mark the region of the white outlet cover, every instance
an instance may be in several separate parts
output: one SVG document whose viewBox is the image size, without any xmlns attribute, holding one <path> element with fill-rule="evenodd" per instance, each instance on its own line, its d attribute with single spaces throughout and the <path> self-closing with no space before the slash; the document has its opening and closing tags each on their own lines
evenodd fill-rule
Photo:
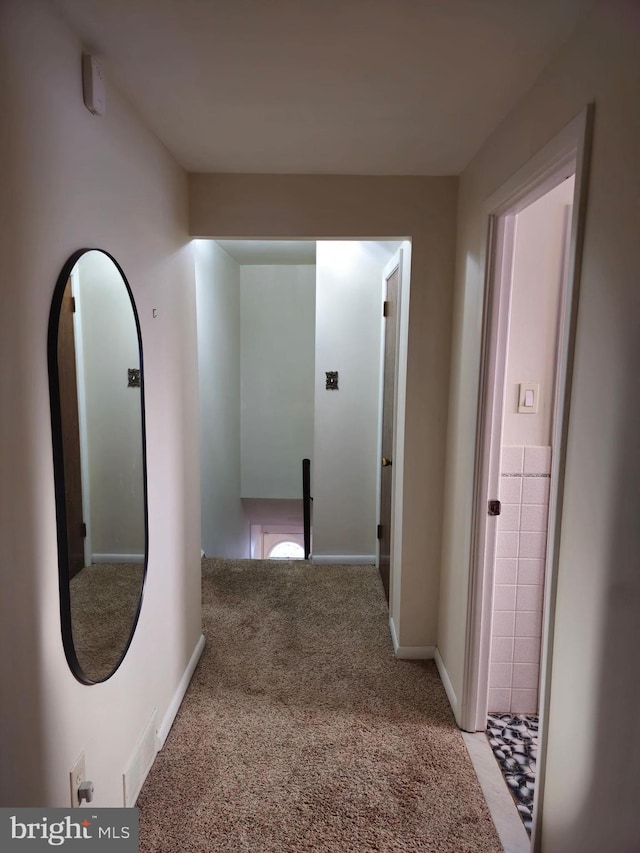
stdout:
<svg viewBox="0 0 640 853">
<path fill-rule="evenodd" d="M 80 784 L 86 780 L 85 754 L 82 751 L 70 773 L 70 791 L 71 807 L 80 807 L 80 803 L 78 799 L 78 791 Z"/>
</svg>

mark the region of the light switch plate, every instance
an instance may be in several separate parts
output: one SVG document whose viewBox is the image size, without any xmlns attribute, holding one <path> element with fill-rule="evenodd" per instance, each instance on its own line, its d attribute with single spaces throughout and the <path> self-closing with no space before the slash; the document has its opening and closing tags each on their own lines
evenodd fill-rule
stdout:
<svg viewBox="0 0 640 853">
<path fill-rule="evenodd" d="M 535 383 L 520 383 L 519 386 L 518 413 L 527 414 L 535 414 L 538 412 L 539 396 L 539 384 Z M 532 405 L 525 405 L 527 395 L 527 391 L 531 393 L 533 397 Z"/>
</svg>

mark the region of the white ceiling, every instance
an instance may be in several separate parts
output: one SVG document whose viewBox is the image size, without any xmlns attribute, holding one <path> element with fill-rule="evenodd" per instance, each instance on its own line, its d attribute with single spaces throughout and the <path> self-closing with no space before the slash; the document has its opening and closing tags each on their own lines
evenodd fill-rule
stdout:
<svg viewBox="0 0 640 853">
<path fill-rule="evenodd" d="M 594 0 L 52 0 L 83 40 L 87 48 L 105 57 L 107 74 L 126 92 L 150 126 L 186 169 L 193 171 L 366 174 L 458 174 L 488 136 L 533 81 Z"/>
<path fill-rule="evenodd" d="M 316 263 L 316 241 L 243 240 L 216 240 L 218 244 L 240 265 L 280 265 L 289 264 L 312 265 Z"/>
</svg>

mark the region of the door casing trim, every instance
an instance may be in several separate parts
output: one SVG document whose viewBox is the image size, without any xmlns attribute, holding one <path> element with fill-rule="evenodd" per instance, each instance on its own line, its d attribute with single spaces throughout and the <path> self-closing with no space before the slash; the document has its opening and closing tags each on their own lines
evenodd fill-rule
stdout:
<svg viewBox="0 0 640 853">
<path fill-rule="evenodd" d="M 487 410 L 495 389 L 495 357 L 500 324 L 500 303 L 504 313 L 504 259 L 495 255 L 501 239 L 508 237 L 508 219 L 541 197 L 560 182 L 569 170 L 576 173 L 568 265 L 560 327 L 552 442 L 554 449 L 552 467 L 543 615 L 539 705 L 540 731 L 531 851 L 540 852 L 547 748 L 547 724 L 549 716 L 557 584 L 571 390 L 590 161 L 595 105 L 590 104 L 492 195 L 484 206 L 487 239 L 481 263 L 485 270 L 482 337 L 478 397 L 466 643 L 459 726 L 466 731 L 484 730 L 486 722 L 493 570 L 485 571 L 486 498 L 489 486 L 489 468 L 497 461 L 490 451 L 490 430 L 493 413 Z"/>
</svg>

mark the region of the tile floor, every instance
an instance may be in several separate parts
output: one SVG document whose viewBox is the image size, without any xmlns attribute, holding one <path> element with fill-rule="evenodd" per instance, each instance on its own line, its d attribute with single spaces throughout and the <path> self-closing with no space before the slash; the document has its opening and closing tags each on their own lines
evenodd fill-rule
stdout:
<svg viewBox="0 0 640 853">
<path fill-rule="evenodd" d="M 538 716 L 517 714 L 494 714 L 488 715 L 487 728 L 487 737 L 495 757 L 499 764 L 509 790 L 528 834 L 531 834 L 532 819 L 538 740 Z"/>
</svg>

